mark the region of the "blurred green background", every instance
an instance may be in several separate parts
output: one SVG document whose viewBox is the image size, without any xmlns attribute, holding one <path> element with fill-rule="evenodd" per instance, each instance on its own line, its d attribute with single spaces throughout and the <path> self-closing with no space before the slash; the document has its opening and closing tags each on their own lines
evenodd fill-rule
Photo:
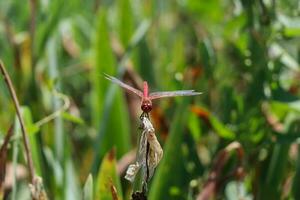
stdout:
<svg viewBox="0 0 300 200">
<path fill-rule="evenodd" d="M 116 185 L 119 199 L 129 199 L 133 186 L 123 178 L 127 165 L 133 162 L 139 134 L 140 103 L 138 99 L 104 79 L 102 74 L 106 73 L 117 77 L 137 88 L 141 88 L 142 80 L 147 80 L 152 91 L 190 89 L 203 92 L 201 96 L 166 99 L 155 101 L 151 117 L 158 138 L 164 150 L 164 156 L 151 181 L 148 194 L 149 200 L 184 199 L 215 199 L 300 199 L 300 156 L 299 152 L 300 122 L 300 4 L 298 0 L 175 0 L 171 1 L 149 0 L 91 0 L 87 1 L 73 0 L 30 0 L 26 1 L 2 0 L 0 4 L 0 57 L 9 72 L 18 95 L 29 136 L 36 174 L 43 178 L 45 189 L 50 199 L 101 199 L 105 200 L 112 199 L 110 184 Z M 9 127 L 15 122 L 15 111 L 3 78 L 0 78 L 0 145 Z M 9 142 L 7 168 L 16 172 L 23 171 L 26 165 L 20 131 L 16 121 L 14 135 Z M 6 199 L 29 199 L 28 180 L 25 170 L 22 175 L 11 172 L 6 174 L 11 183 L 4 183 Z"/>
</svg>

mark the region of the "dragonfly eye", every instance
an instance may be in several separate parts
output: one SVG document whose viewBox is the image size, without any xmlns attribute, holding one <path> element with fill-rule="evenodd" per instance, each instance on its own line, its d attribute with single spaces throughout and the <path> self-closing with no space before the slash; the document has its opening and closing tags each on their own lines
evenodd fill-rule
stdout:
<svg viewBox="0 0 300 200">
<path fill-rule="evenodd" d="M 144 102 L 143 104 L 142 102 L 141 108 L 143 111 L 147 113 L 151 111 L 152 109 L 152 104 L 148 102 Z"/>
</svg>

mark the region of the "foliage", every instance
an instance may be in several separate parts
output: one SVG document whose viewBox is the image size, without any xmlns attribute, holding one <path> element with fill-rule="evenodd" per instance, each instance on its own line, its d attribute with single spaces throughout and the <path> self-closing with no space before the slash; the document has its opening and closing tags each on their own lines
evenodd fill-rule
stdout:
<svg viewBox="0 0 300 200">
<path fill-rule="evenodd" d="M 300 199 L 299 187 L 300 173 L 299 135 L 300 107 L 300 77 L 300 25 L 299 4 L 298 0 L 251 0 L 209 1 L 195 0 L 156 1 L 152 0 L 83 1 L 75 0 L 27 1 L 7 0 L 0 2 L 0 58 L 5 64 L 14 84 L 28 131 L 34 166 L 38 175 L 42 177 L 50 199 L 113 199 L 109 185 L 115 185 L 119 199 L 129 199 L 133 186 L 124 179 L 124 170 L 120 172 L 121 159 L 126 157 L 136 147 L 138 134 L 139 101 L 102 77 L 104 72 L 121 78 L 136 86 L 140 86 L 141 79 L 147 80 L 153 90 L 175 90 L 186 88 L 204 92 L 200 97 L 188 97 L 156 101 L 151 116 L 159 139 L 164 149 L 164 157 L 155 173 L 148 192 L 150 199 L 196 199 L 199 194 L 206 192 L 214 198 L 229 199 L 243 198 L 248 199 Z M 0 121 L 0 145 L 4 139 L 6 132 L 15 121 L 15 111 L 7 89 L 1 76 Z M 8 147 L 8 162 L 17 169 L 26 165 L 20 134 L 16 131 Z M 8 199 L 28 198 L 28 179 L 12 176 L 19 181 L 14 183 L 12 192 L 8 193 Z M 231 153 L 217 156 L 234 141 L 242 145 L 243 153 Z M 221 170 L 215 182 L 208 179 L 214 170 Z M 211 183 L 219 185 L 214 189 L 207 189 Z M 213 168 L 218 161 L 222 169 Z"/>
</svg>

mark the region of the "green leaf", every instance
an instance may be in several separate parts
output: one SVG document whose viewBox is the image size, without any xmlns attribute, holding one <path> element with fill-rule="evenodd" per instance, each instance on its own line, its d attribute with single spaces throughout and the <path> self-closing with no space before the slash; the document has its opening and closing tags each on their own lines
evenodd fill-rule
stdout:
<svg viewBox="0 0 300 200">
<path fill-rule="evenodd" d="M 244 182 L 232 181 L 226 185 L 225 192 L 227 198 L 225 199 L 232 200 L 239 200 L 241 199 L 248 200 L 252 199 L 250 195 L 247 195 L 245 186 Z"/>
<path fill-rule="evenodd" d="M 83 190 L 83 200 L 91 200 L 95 199 L 93 197 L 93 178 L 91 174 L 90 173 L 85 183 Z"/>
<path fill-rule="evenodd" d="M 219 1 L 218 0 L 214 0 L 207 2 L 206 2 L 199 0 L 188 0 L 190 1 L 186 1 L 187 7 L 186 7 L 191 14 L 196 14 L 201 19 L 202 23 L 206 23 L 208 24 L 211 22 L 217 23 L 221 21 L 219 20 L 223 20 L 222 15 L 223 17 L 223 11 Z"/>
<path fill-rule="evenodd" d="M 150 189 L 149 198 L 150 200 L 163 199 L 182 199 L 181 192 L 182 186 L 188 184 L 186 181 L 186 175 L 184 172 L 184 162 L 182 149 L 183 137 L 185 125 L 187 118 L 187 109 L 188 101 L 185 100 L 177 109 L 176 115 L 172 121 L 172 124 L 169 136 L 167 141 L 163 148 L 164 152 L 163 158 L 161 162 L 158 166 L 158 168 L 154 175 L 154 179 Z"/>
<path fill-rule="evenodd" d="M 120 180 L 117 174 L 116 165 L 115 151 L 113 148 L 111 151 L 107 153 L 103 159 L 97 178 L 96 193 L 96 198 L 94 199 L 101 200 L 113 200 L 111 189 L 112 185 L 116 187 L 118 198 L 120 200 L 122 200 L 122 194 Z"/>
<path fill-rule="evenodd" d="M 51 36 L 57 28 L 63 13 L 65 13 L 63 11 L 65 7 L 63 2 L 58 0 L 55 0 L 50 2 L 48 6 L 46 7 L 45 8 L 46 13 L 50 13 L 43 19 L 43 23 L 39 23 L 39 26 L 37 26 L 35 48 L 36 51 L 33 53 L 36 53 L 37 57 L 39 57 L 43 54 L 47 42 Z"/>
<path fill-rule="evenodd" d="M 130 40 L 130 46 L 133 47 L 137 45 L 144 37 L 145 39 L 145 36 L 150 27 L 150 25 L 151 25 L 149 20 L 143 20 L 135 31 L 133 35 Z"/>
<path fill-rule="evenodd" d="M 116 62 L 112 50 L 110 43 L 110 39 L 107 20 L 107 11 L 103 8 L 98 11 L 96 28 L 96 32 L 94 34 L 93 49 L 93 64 L 91 72 L 91 103 L 91 110 L 93 126 L 99 129 L 99 124 L 103 110 L 103 106 L 105 97 L 108 86 L 110 83 L 103 77 L 103 73 L 112 74 L 116 71 Z"/>
<path fill-rule="evenodd" d="M 212 115 L 211 114 L 209 118 L 211 123 L 211 124 L 214 129 L 219 136 L 225 139 L 234 139 L 235 135 L 232 131 L 223 124 L 215 117 Z"/>
<path fill-rule="evenodd" d="M 36 169 L 38 175 L 41 175 L 41 167 L 40 162 L 41 164 L 40 153 L 39 148 L 35 133 L 39 131 L 39 127 L 35 126 L 32 121 L 32 115 L 30 110 L 28 107 L 22 106 L 24 107 L 21 107 L 22 116 L 23 116 L 26 129 L 29 135 L 29 139 L 32 157 L 34 166 Z"/>
<path fill-rule="evenodd" d="M 65 193 L 64 194 L 64 199 L 68 199 L 79 200 L 81 199 L 80 195 L 81 193 L 81 189 L 79 186 L 79 184 L 73 161 L 72 161 L 70 156 L 67 156 L 66 160 L 65 158 L 65 170 L 64 168 L 65 174 L 65 181 L 66 183 L 62 186 L 64 186 L 63 188 Z"/>
<path fill-rule="evenodd" d="M 295 17 L 291 18 L 285 15 L 281 14 L 278 15 L 278 20 L 282 23 L 284 27 L 283 30 L 284 35 L 288 37 L 295 37 L 300 36 L 300 17 Z"/>
<path fill-rule="evenodd" d="M 195 142 L 198 142 L 200 140 L 201 136 L 201 128 L 199 120 L 197 116 L 193 113 L 192 112 L 189 116 L 188 126 L 191 133 Z"/>
<path fill-rule="evenodd" d="M 288 156 L 291 144 L 287 143 L 279 144 L 281 143 L 276 143 L 272 149 L 272 153 L 270 157 L 270 161 L 268 163 L 267 170 L 265 171 L 266 175 L 263 180 L 262 185 L 259 190 L 258 197 L 260 199 L 276 199 L 282 193 L 281 186 L 282 182 L 286 179 L 285 174 L 288 167 L 288 160 L 289 156 Z M 298 124 L 299 124 L 297 115 L 289 115 L 286 119 L 284 131 L 284 135 L 298 135 L 297 127 L 299 128 Z M 273 175 L 276 174 L 276 176 Z"/>
<path fill-rule="evenodd" d="M 84 124 L 84 120 L 81 118 L 73 115 L 67 112 L 63 112 L 62 115 L 62 116 L 64 119 L 74 123 L 82 125 Z"/>
<path fill-rule="evenodd" d="M 299 199 L 300 197 L 300 192 L 299 188 L 300 180 L 300 154 L 298 153 L 296 164 L 296 171 L 293 182 L 292 190 L 294 198 L 295 199 Z M 298 152 L 300 152 L 300 148 L 298 145 Z"/>
<path fill-rule="evenodd" d="M 130 0 L 121 0 L 117 1 L 118 23 L 118 31 L 120 39 L 124 47 L 127 48 L 134 30 L 134 26 L 133 9 L 132 11 Z"/>
<path fill-rule="evenodd" d="M 299 114 L 300 110 L 300 100 L 296 100 L 298 101 L 289 102 L 288 105 L 290 109 L 298 112 Z"/>
<path fill-rule="evenodd" d="M 93 174 L 99 166 L 99 164 L 105 153 L 113 146 L 115 146 L 117 150 L 117 156 L 118 158 L 130 149 L 129 115 L 122 89 L 113 84 L 102 76 L 103 73 L 113 75 L 116 70 L 116 61 L 111 49 L 106 10 L 100 8 L 97 19 L 97 23 L 98 21 L 95 37 L 94 56 L 95 64 L 91 74 L 92 89 L 91 92 L 91 105 L 92 123 L 98 132 L 97 139 L 95 140 L 94 149 L 95 153 L 93 167 Z"/>
<path fill-rule="evenodd" d="M 298 71 L 299 69 L 299 64 L 295 58 L 281 45 L 279 43 L 275 43 L 274 41 L 274 43 L 270 45 L 270 51 L 272 52 L 273 56 L 278 56 L 280 57 L 280 61 L 286 66 L 292 70 Z"/>
</svg>

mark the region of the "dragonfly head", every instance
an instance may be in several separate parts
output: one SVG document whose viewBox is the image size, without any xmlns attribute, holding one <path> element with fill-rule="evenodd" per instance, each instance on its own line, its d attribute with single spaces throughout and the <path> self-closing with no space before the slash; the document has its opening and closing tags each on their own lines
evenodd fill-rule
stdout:
<svg viewBox="0 0 300 200">
<path fill-rule="evenodd" d="M 142 103 L 141 107 L 142 111 L 146 112 L 144 113 L 149 113 L 152 109 L 152 104 L 151 100 L 143 100 Z"/>
</svg>

